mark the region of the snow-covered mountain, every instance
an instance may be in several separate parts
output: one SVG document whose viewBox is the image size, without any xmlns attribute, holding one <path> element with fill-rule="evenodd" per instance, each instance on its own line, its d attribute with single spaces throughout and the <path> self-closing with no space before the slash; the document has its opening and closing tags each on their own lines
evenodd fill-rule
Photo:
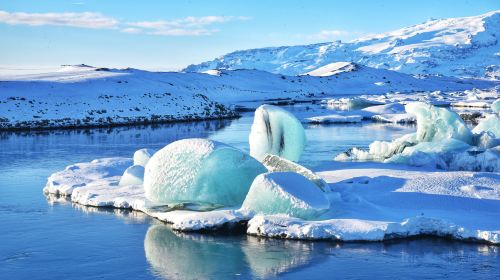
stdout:
<svg viewBox="0 0 500 280">
<path fill-rule="evenodd" d="M 441 74 L 446 76 L 500 78 L 500 11 L 494 11 L 479 16 L 433 20 L 416 25 L 389 32 L 362 38 L 346 43 L 339 41 L 309 45 L 276 47 L 246 50 L 233 52 L 213 60 L 196 65 L 191 65 L 186 68 L 185 72 L 201 72 L 213 69 L 257 69 L 279 74 L 294 75 L 303 74 L 332 63 L 349 61 L 376 68 L 381 68 L 399 71 L 412 74 Z"/>
<path fill-rule="evenodd" d="M 228 109 L 230 105 L 253 101 L 257 103 L 268 102 L 272 99 L 310 100 L 312 98 L 324 98 L 329 96 L 371 94 L 383 94 L 389 92 L 442 91 L 458 91 L 475 88 L 490 88 L 498 85 L 497 81 L 492 81 L 430 76 L 415 76 L 384 69 L 377 69 L 352 63 L 338 63 L 326 67 L 318 72 L 300 76 L 288 76 L 257 70 L 219 70 L 202 73 L 152 72 L 135 69 L 117 69 L 97 68 L 84 65 L 66 66 L 56 71 L 32 74 L 0 75 L 0 129 L 45 127 L 100 126 L 116 124 L 143 123 L 218 118 L 235 116 L 234 110 Z"/>
</svg>

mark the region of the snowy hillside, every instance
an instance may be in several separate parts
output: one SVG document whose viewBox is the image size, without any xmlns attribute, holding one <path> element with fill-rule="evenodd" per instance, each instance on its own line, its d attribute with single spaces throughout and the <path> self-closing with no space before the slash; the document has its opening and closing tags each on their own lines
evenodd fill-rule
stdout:
<svg viewBox="0 0 500 280">
<path fill-rule="evenodd" d="M 500 78 L 500 46 L 498 40 L 500 36 L 500 11 L 494 11 L 483 15 L 471 17 L 432 20 L 416 25 L 389 32 L 362 38 L 346 43 L 340 41 L 308 45 L 265 48 L 237 51 L 223 56 L 214 60 L 187 67 L 184 71 L 191 72 L 200 72 L 212 69 L 256 69 L 288 75 L 297 75 L 309 72 L 334 62 L 350 61 L 376 68 L 390 69 L 413 74 L 441 74 L 447 76 Z"/>
<path fill-rule="evenodd" d="M 84 65 L 66 66 L 57 71 L 47 73 L 16 75 L 0 75 L 0 128 L 61 127 L 84 126 L 158 122 L 232 117 L 236 114 L 229 106 L 244 101 L 256 101 L 261 103 L 271 99 L 285 99 L 302 100 L 342 95 L 381 94 L 389 92 L 442 91 L 451 91 L 478 88 L 489 88 L 499 83 L 491 81 L 469 80 L 444 77 L 418 77 L 383 69 L 378 69 L 352 64 L 346 64 L 350 70 L 326 77 L 302 76 L 284 76 L 256 70 L 222 71 L 212 71 L 204 73 L 151 72 L 134 69 L 117 69 L 97 68 Z"/>
</svg>

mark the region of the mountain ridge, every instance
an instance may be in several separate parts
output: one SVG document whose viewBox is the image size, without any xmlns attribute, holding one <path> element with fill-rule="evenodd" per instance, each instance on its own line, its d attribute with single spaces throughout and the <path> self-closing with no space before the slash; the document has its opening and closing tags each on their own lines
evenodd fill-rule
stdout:
<svg viewBox="0 0 500 280">
<path fill-rule="evenodd" d="M 336 41 L 306 45 L 273 47 L 242 50 L 229 53 L 213 60 L 186 67 L 184 72 L 201 72 L 214 69 L 226 69 L 230 70 L 245 69 L 254 69 L 288 75 L 300 75 L 334 62 L 351 62 L 375 68 L 381 68 L 398 71 L 409 74 L 434 74 L 447 76 L 495 79 L 500 79 L 500 46 L 498 40 L 500 36 L 500 10 L 477 16 L 431 20 L 418 24 L 379 34 L 367 36 L 347 42 Z"/>
</svg>

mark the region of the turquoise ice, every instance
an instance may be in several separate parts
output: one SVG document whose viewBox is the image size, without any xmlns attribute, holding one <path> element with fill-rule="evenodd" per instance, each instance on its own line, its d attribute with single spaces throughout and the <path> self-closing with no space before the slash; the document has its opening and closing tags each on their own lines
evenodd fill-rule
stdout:
<svg viewBox="0 0 500 280">
<path fill-rule="evenodd" d="M 146 198 L 157 203 L 170 203 L 185 202 L 219 204 L 227 206 L 241 205 L 254 178 L 258 175 L 267 171 L 263 165 L 251 156 L 240 150 L 222 143 L 205 139 L 194 139 L 180 140 L 172 143 L 155 153 L 148 162 L 145 168 L 144 185 Z"/>
</svg>

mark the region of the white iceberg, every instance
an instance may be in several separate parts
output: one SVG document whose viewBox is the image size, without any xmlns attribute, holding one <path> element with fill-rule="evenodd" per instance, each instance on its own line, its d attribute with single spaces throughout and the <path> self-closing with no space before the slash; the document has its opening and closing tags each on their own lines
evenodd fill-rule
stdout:
<svg viewBox="0 0 500 280">
<path fill-rule="evenodd" d="M 471 131 L 479 135 L 482 132 L 489 132 L 493 133 L 496 138 L 500 138 L 500 117 L 497 115 L 493 114 L 488 116 L 480 121 L 476 127 Z"/>
<path fill-rule="evenodd" d="M 494 147 L 498 145 L 498 141 L 495 136 L 489 133 L 474 134 L 474 132 L 495 127 L 487 122 L 484 128 L 480 127 L 475 131 L 471 131 L 460 117 L 455 113 L 443 108 L 438 108 L 428 104 L 418 102 L 410 103 L 405 106 L 407 112 L 417 117 L 417 133 L 407 134 L 391 142 L 375 141 L 369 145 L 369 150 L 365 151 L 357 148 L 353 148 L 336 156 L 334 160 L 345 161 L 353 160 L 362 161 L 370 160 L 377 161 L 403 163 L 416 166 L 432 166 L 443 169 L 455 170 L 487 171 L 492 172 L 500 170 L 500 162 L 498 152 Z"/>
<path fill-rule="evenodd" d="M 147 163 L 151 157 L 154 153 L 154 151 L 149 149 L 144 148 L 136 151 L 133 156 L 134 165 L 139 165 L 145 167 Z"/>
<path fill-rule="evenodd" d="M 406 104 L 405 108 L 406 112 L 415 115 L 417 120 L 417 127 L 416 140 L 420 142 L 433 142 L 452 138 L 471 144 L 472 142 L 472 134 L 458 114 L 443 108 L 436 107 L 432 105 L 419 102 Z"/>
<path fill-rule="evenodd" d="M 304 219 L 311 219 L 319 216 L 328 210 L 330 206 L 329 202 L 322 191 L 314 184 L 302 175 L 292 172 L 273 172 L 258 175 L 253 182 L 241 208 L 247 210 L 262 214 L 283 214 Z"/>
<path fill-rule="evenodd" d="M 141 185 L 143 184 L 144 172 L 145 168 L 141 165 L 133 165 L 125 170 L 119 182 L 120 187 L 121 186 L 134 185 Z"/>
<path fill-rule="evenodd" d="M 294 161 L 298 161 L 304 149 L 306 142 L 306 138 L 304 129 L 300 121 L 287 111 L 278 107 L 269 105 L 263 105 L 257 108 L 249 137 L 250 151 L 250 155 L 261 161 L 266 154 L 273 154 Z"/>
<path fill-rule="evenodd" d="M 496 101 L 492 103 L 491 108 L 494 111 L 492 112 L 499 113 L 500 115 L 500 99 L 497 99 Z"/>
<path fill-rule="evenodd" d="M 235 148 L 219 142 L 203 139 L 185 139 L 171 143 L 153 155 L 145 167 L 144 186 L 146 197 L 154 203 L 168 203 L 185 202 L 219 204 L 227 206 L 240 205 L 243 201 L 254 178 L 259 174 L 266 172 L 265 166 L 247 154 Z"/>
</svg>

